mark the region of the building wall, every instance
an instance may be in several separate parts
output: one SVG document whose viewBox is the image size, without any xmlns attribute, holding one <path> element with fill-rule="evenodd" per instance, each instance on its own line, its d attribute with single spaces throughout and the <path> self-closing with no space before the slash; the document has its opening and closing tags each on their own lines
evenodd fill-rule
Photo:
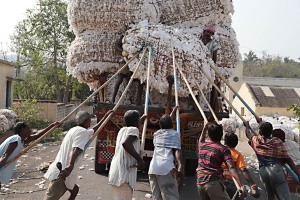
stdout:
<svg viewBox="0 0 300 200">
<path fill-rule="evenodd" d="M 6 108 L 6 97 L 7 81 L 9 81 L 11 82 L 10 87 L 10 101 L 12 107 L 13 91 L 13 80 L 15 72 L 14 66 L 11 63 L 0 60 L 0 109 Z M 8 77 L 10 78 L 7 78 Z"/>
<path fill-rule="evenodd" d="M 40 100 L 36 103 L 38 107 L 43 109 L 43 110 L 40 116 L 39 115 L 40 119 L 47 120 L 51 122 L 58 121 L 62 119 L 75 109 L 76 106 L 73 104 L 56 103 L 55 101 L 44 100 Z M 93 106 L 88 106 L 84 105 L 78 110 L 82 110 L 86 111 L 92 115 L 93 113 Z M 14 108 L 17 108 L 20 104 L 22 100 L 14 100 L 13 105 Z M 75 119 L 75 114 L 74 114 L 70 116 L 66 121 L 70 121 Z"/>
<path fill-rule="evenodd" d="M 256 108 L 256 112 L 259 116 L 263 115 L 272 116 L 275 114 L 277 114 L 281 116 L 294 117 L 293 111 L 287 111 L 287 108 L 280 108 L 264 107 L 258 107 Z"/>
<path fill-rule="evenodd" d="M 238 92 L 242 85 L 243 81 L 243 66 L 244 65 L 241 64 L 237 65 L 237 66 L 233 76 L 228 80 L 230 85 L 231 85 L 234 90 Z M 231 103 L 233 101 L 234 93 L 226 85 L 225 89 L 226 91 L 224 92 L 226 97 L 228 98 Z M 234 81 L 235 76 L 236 77 L 238 78 L 238 81 Z"/>
<path fill-rule="evenodd" d="M 250 108 L 256 112 L 256 107 L 255 102 L 245 82 L 241 87 L 238 93 L 247 104 Z M 233 106 L 237 109 L 240 114 L 244 116 L 252 116 L 251 112 L 246 108 L 244 104 L 240 101 L 238 97 L 235 97 L 232 102 Z M 232 113 L 234 113 L 233 110 Z"/>
<path fill-rule="evenodd" d="M 246 85 L 246 83 L 244 83 L 241 87 L 238 93 L 240 93 L 239 94 L 255 113 L 259 116 L 263 115 L 272 116 L 275 114 L 277 114 L 281 116 L 285 116 L 292 117 L 294 116 L 293 111 L 288 111 L 287 108 L 262 107 L 256 106 L 254 99 L 254 97 L 252 97 L 252 93 L 251 93 Z M 253 116 L 251 112 L 247 109 L 237 97 L 236 96 L 232 103 L 235 108 L 239 111 L 241 115 L 246 116 Z M 244 114 L 243 112 L 242 110 L 244 110 Z"/>
<path fill-rule="evenodd" d="M 246 82 L 251 85 L 252 84 L 258 85 L 271 86 L 289 87 L 295 87 L 300 85 L 300 79 L 286 78 L 281 78 L 263 77 L 243 77 L 243 81 Z"/>
</svg>

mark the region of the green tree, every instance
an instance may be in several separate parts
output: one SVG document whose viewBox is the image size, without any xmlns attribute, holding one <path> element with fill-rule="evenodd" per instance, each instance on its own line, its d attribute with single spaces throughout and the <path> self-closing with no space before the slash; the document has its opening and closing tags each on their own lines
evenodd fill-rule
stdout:
<svg viewBox="0 0 300 200">
<path fill-rule="evenodd" d="M 290 106 L 289 105 L 288 110 L 292 110 L 296 116 L 297 116 L 299 121 L 300 121 L 300 104 L 294 104 Z"/>
<path fill-rule="evenodd" d="M 244 53 L 244 59 L 243 61 L 244 65 L 251 64 L 257 63 L 256 62 L 258 59 L 257 55 L 252 51 L 247 52 L 249 53 Z"/>
<path fill-rule="evenodd" d="M 13 50 L 17 53 L 17 74 L 23 73 L 19 78 L 24 80 L 16 84 L 16 94 L 18 97 L 29 98 L 55 99 L 59 102 L 67 101 L 72 78 L 66 74 L 66 62 L 67 48 L 72 40 L 74 40 L 74 35 L 70 30 L 67 17 L 67 3 L 62 0 L 39 0 L 35 8 L 27 10 L 26 18 L 17 25 L 15 33 L 12 37 Z"/>
<path fill-rule="evenodd" d="M 258 58 L 254 53 L 250 51 L 245 57 L 243 62 L 244 66 L 244 76 L 263 77 L 288 78 L 300 78 L 300 63 L 296 62 L 288 57 L 283 58 L 279 56 L 274 56 L 263 53 L 262 57 Z"/>
</svg>

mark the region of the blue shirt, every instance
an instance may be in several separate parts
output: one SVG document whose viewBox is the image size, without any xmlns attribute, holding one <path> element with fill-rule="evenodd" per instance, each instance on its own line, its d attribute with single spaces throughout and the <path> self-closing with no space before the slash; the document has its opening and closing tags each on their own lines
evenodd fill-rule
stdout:
<svg viewBox="0 0 300 200">
<path fill-rule="evenodd" d="M 22 151 L 24 147 L 20 136 L 18 135 L 14 135 L 12 136 L 7 138 L 0 146 L 0 156 L 2 157 L 9 145 L 10 144 L 16 142 L 17 142 L 17 146 L 7 160 L 7 162 L 9 161 L 17 155 Z M 0 182 L 5 184 L 9 183 L 9 182 L 11 178 L 17 161 L 15 161 L 9 165 L 5 167 L 1 167 L 0 170 Z"/>
</svg>

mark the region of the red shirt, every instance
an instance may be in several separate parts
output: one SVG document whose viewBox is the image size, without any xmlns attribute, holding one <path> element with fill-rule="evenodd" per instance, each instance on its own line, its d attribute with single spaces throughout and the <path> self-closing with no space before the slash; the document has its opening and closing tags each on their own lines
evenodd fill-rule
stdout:
<svg viewBox="0 0 300 200">
<path fill-rule="evenodd" d="M 228 147 L 221 144 L 222 143 L 218 143 L 211 141 L 208 142 L 200 143 L 199 148 L 199 155 L 197 173 L 197 185 L 202 185 L 210 181 L 218 180 L 222 177 L 223 173 L 222 163 L 232 159 L 232 157 L 230 151 Z"/>
</svg>

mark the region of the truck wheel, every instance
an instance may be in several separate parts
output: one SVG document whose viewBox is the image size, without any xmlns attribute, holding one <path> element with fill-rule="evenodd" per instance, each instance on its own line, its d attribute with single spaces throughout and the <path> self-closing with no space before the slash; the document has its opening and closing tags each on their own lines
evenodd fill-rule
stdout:
<svg viewBox="0 0 300 200">
<path fill-rule="evenodd" d="M 196 159 L 187 159 L 185 163 L 186 164 L 185 169 L 186 175 L 194 175 L 196 174 L 196 170 L 198 165 L 198 160 Z"/>
</svg>

